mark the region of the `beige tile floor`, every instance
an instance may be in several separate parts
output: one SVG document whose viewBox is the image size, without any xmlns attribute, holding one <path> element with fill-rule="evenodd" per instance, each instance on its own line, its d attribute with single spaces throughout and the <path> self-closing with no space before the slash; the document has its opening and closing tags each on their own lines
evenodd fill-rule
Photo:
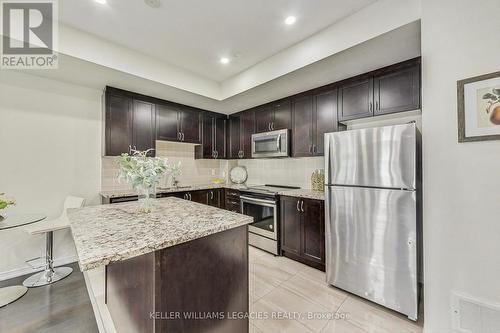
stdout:
<svg viewBox="0 0 500 333">
<path fill-rule="evenodd" d="M 421 323 L 415 323 L 399 314 L 330 286 L 325 283 L 325 273 L 283 257 L 277 257 L 250 246 L 249 254 L 250 266 L 250 309 L 251 313 L 250 326 L 250 332 L 260 333 L 297 332 L 354 333 L 368 333 L 391 332 L 395 333 L 422 332 Z"/>
</svg>

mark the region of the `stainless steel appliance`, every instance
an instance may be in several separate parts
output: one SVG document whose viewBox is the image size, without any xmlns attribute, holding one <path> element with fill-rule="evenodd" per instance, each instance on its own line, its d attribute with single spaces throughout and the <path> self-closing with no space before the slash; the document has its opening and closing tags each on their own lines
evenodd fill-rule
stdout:
<svg viewBox="0 0 500 333">
<path fill-rule="evenodd" d="M 404 314 L 416 321 L 418 312 L 418 248 L 420 220 L 420 165 L 419 135 L 414 123 L 409 124 L 356 130 L 325 134 L 325 182 L 326 260 L 327 282 L 335 286 Z"/>
<path fill-rule="evenodd" d="M 278 130 L 269 132 L 254 134 L 252 136 L 252 158 L 287 157 L 290 155 L 290 133 L 288 129 Z"/>
<path fill-rule="evenodd" d="M 252 186 L 245 189 L 240 189 L 240 197 L 241 213 L 254 217 L 254 222 L 249 225 L 249 244 L 276 255 L 279 255 L 279 215 L 279 202 L 277 197 L 277 193 L 288 189 L 296 189 L 297 187 L 282 186 L 276 185 L 265 185 L 261 186 Z"/>
</svg>

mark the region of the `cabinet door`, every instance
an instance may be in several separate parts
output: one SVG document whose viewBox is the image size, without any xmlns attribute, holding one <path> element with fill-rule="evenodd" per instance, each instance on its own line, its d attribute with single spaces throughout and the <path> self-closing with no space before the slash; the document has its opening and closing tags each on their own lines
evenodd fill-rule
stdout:
<svg viewBox="0 0 500 333">
<path fill-rule="evenodd" d="M 236 159 L 240 157 L 241 148 L 241 144 L 240 125 L 241 120 L 239 116 L 229 116 L 229 130 L 228 137 L 229 135 L 228 146 L 228 158 L 232 159 Z"/>
<path fill-rule="evenodd" d="M 155 109 L 154 104 L 138 100 L 133 100 L 133 120 L 132 124 L 133 132 L 133 145 L 135 149 L 143 151 L 150 149 L 155 149 Z M 155 156 L 155 151 L 153 150 L 147 156 Z"/>
<path fill-rule="evenodd" d="M 217 189 L 207 190 L 207 199 L 208 205 L 215 207 L 220 207 L 220 201 L 221 203 L 220 196 L 220 190 Z"/>
<path fill-rule="evenodd" d="M 208 204 L 208 192 L 205 190 L 201 190 L 203 191 L 198 191 L 188 192 L 190 193 L 191 201 L 204 204 Z"/>
<path fill-rule="evenodd" d="M 344 84 L 339 89 L 339 111 L 339 120 L 349 120 L 373 116 L 373 80 L 372 76 L 367 78 L 361 79 Z"/>
<path fill-rule="evenodd" d="M 282 250 L 296 255 L 300 255 L 301 239 L 301 214 L 298 209 L 300 199 L 296 198 L 282 196 L 281 199 L 280 204 L 281 240 L 281 246 Z"/>
<path fill-rule="evenodd" d="M 251 158 L 251 135 L 255 133 L 255 113 L 252 109 L 252 111 L 247 111 L 241 114 L 241 145 L 242 157 L 247 159 Z"/>
<path fill-rule="evenodd" d="M 304 211 L 302 215 L 302 238 L 301 255 L 305 258 L 312 261 L 323 264 L 325 263 L 325 231 L 324 208 L 324 202 L 317 200 L 300 199 L 302 200 L 301 207 Z"/>
<path fill-rule="evenodd" d="M 291 104 L 290 100 L 284 100 L 274 104 L 274 116 L 272 122 L 272 129 L 274 130 L 287 129 L 291 129 L 291 122 L 292 117 Z"/>
<path fill-rule="evenodd" d="M 265 106 L 267 107 L 260 108 L 255 111 L 255 129 L 256 133 L 271 131 L 272 129 L 271 127 L 273 119 L 273 110 L 271 106 Z"/>
<path fill-rule="evenodd" d="M 337 89 L 315 95 L 315 109 L 314 132 L 313 153 L 316 155 L 324 155 L 324 133 L 336 132 L 338 128 L 337 107 Z"/>
<path fill-rule="evenodd" d="M 379 75 L 374 78 L 374 91 L 375 105 L 374 114 L 376 115 L 420 109 L 420 65 L 396 70 L 385 74 Z"/>
<path fill-rule="evenodd" d="M 105 156 L 117 156 L 123 153 L 129 152 L 129 148 L 132 144 L 132 100 L 128 97 L 106 93 L 106 99 L 105 140 Z"/>
<path fill-rule="evenodd" d="M 201 128 L 200 124 L 201 112 L 196 109 L 188 107 L 183 107 L 180 113 L 181 125 L 182 141 L 185 142 L 199 144 L 201 143 Z"/>
<path fill-rule="evenodd" d="M 214 150 L 215 150 L 214 145 L 214 116 L 211 114 L 205 113 L 202 118 L 202 144 L 200 148 L 202 149 L 202 158 L 209 159 L 215 157 Z"/>
<path fill-rule="evenodd" d="M 294 157 L 311 156 L 312 154 L 313 128 L 313 101 L 312 96 L 305 96 L 293 100 L 292 104 L 293 118 L 293 131 L 292 135 L 293 139 L 292 149 Z"/>
<path fill-rule="evenodd" d="M 173 105 L 167 104 L 156 104 L 156 136 L 158 140 L 173 141 L 179 141 L 179 111 L 177 107 Z"/>
<path fill-rule="evenodd" d="M 226 150 L 226 118 L 221 116 L 217 116 L 214 120 L 214 149 L 216 152 L 216 158 L 220 159 L 224 159 L 227 157 Z"/>
</svg>

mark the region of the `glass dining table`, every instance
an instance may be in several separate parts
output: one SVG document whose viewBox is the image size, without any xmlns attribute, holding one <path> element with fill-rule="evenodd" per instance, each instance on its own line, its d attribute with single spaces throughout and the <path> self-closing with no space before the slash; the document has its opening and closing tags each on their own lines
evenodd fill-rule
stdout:
<svg viewBox="0 0 500 333">
<path fill-rule="evenodd" d="M 3 218 L 0 217 L 0 232 L 11 229 L 27 225 L 44 220 L 46 217 L 45 215 L 36 213 L 29 213 L 25 214 L 12 214 L 7 217 Z M 24 296 L 27 292 L 28 288 L 22 285 L 14 285 L 16 286 L 11 286 L 0 288 L 0 308 L 14 302 Z"/>
</svg>

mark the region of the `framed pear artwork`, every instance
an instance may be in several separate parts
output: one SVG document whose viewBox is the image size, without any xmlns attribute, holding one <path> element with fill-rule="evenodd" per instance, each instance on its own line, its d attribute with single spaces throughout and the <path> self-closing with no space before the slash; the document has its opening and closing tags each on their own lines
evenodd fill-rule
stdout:
<svg viewBox="0 0 500 333">
<path fill-rule="evenodd" d="M 500 72 L 483 75 L 462 80 L 457 82 L 458 96 L 458 141 L 463 142 L 493 140 L 500 140 Z"/>
</svg>

